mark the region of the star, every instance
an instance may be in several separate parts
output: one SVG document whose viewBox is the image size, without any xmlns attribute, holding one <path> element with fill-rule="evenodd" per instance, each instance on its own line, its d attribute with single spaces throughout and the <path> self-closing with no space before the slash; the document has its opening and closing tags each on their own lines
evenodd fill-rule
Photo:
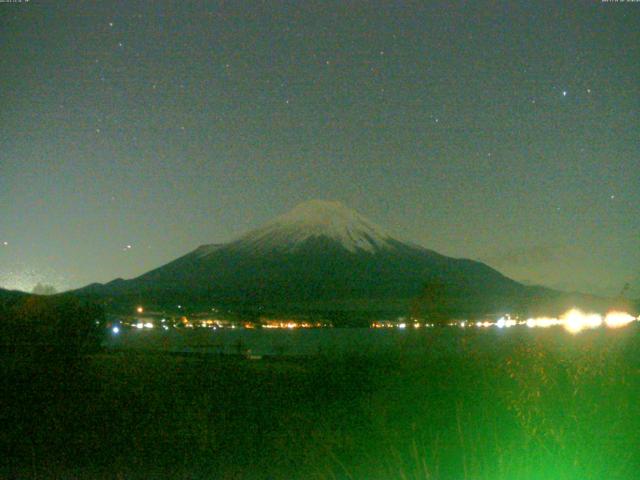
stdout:
<svg viewBox="0 0 640 480">
<path fill-rule="evenodd" d="M 8 241 L 4 241 L 3 244 L 3 246 L 8 246 L 9 244 L 9 242 Z"/>
<path fill-rule="evenodd" d="M 563 90 L 562 93 L 563 97 L 566 97 L 568 93 L 566 90 Z"/>
<path fill-rule="evenodd" d="M 118 47 L 122 48 L 123 46 L 123 42 L 118 42 Z"/>
<path fill-rule="evenodd" d="M 112 22 L 110 22 L 108 23 L 109 27 L 113 27 L 114 25 L 114 23 Z"/>
</svg>

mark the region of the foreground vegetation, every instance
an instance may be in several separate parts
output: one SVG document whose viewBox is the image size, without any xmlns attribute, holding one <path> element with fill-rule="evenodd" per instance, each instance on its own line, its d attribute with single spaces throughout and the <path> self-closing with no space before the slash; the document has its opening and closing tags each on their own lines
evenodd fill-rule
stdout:
<svg viewBox="0 0 640 480">
<path fill-rule="evenodd" d="M 510 332 L 495 336 L 489 349 L 476 335 L 490 335 L 482 332 L 459 335 L 451 352 L 418 357 L 403 353 L 401 346 L 395 354 L 250 361 L 231 357 L 174 355 L 128 352 L 94 354 L 74 357 L 54 355 L 24 359 L 6 353 L 1 363 L 3 399 L 0 408 L 0 478 L 203 478 L 226 479 L 506 479 L 635 479 L 640 468 L 640 404 L 640 341 L 636 325 L 620 331 L 592 331 L 573 337 L 559 330 Z"/>
</svg>

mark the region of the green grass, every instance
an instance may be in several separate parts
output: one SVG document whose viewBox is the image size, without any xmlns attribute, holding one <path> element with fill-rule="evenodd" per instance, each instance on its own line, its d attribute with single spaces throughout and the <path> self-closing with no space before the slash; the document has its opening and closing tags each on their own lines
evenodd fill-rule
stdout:
<svg viewBox="0 0 640 480">
<path fill-rule="evenodd" d="M 633 479 L 640 470 L 640 341 L 636 327 L 612 332 L 591 332 L 573 337 L 557 329 L 535 334 L 512 332 L 492 339 L 491 348 L 471 334 L 456 339 L 456 354 L 415 356 L 399 350 L 393 354 L 251 362 L 232 358 L 201 358 L 136 353 L 100 354 L 73 360 L 41 359 L 35 363 L 7 357 L 1 362 L 3 399 L 0 405 L 0 478 L 200 478 L 241 479 L 440 479 L 444 480 Z"/>
</svg>

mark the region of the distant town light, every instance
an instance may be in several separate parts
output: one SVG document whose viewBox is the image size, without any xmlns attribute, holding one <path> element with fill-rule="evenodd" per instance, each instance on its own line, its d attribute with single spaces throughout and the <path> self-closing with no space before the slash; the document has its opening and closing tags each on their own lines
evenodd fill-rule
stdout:
<svg viewBox="0 0 640 480">
<path fill-rule="evenodd" d="M 594 313 L 586 314 L 577 309 L 572 309 L 564 314 L 561 319 L 563 323 L 564 328 L 571 333 L 578 333 L 585 329 L 593 329 L 602 325 L 602 316 Z"/>
<path fill-rule="evenodd" d="M 118 334 L 120 331 L 119 327 L 115 326 L 112 329 L 113 334 Z"/>
<path fill-rule="evenodd" d="M 625 312 L 616 311 L 612 311 L 607 314 L 604 320 L 606 326 L 610 328 L 618 328 L 623 327 L 627 325 L 636 320 L 633 316 Z"/>
<path fill-rule="evenodd" d="M 144 312 L 144 308 L 142 306 L 138 306 L 136 309 L 137 313 L 142 313 Z"/>
</svg>

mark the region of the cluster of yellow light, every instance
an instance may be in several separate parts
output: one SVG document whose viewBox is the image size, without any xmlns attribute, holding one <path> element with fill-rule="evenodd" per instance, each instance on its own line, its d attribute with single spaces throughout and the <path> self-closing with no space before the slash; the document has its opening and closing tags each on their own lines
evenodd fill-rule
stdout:
<svg viewBox="0 0 640 480">
<path fill-rule="evenodd" d="M 300 328 L 304 329 L 321 328 L 328 326 L 320 322 L 316 322 L 314 323 L 306 321 L 301 321 L 285 320 L 281 321 L 273 320 L 265 320 L 263 324 L 262 323 L 262 328 L 271 329 L 295 329 Z"/>
<path fill-rule="evenodd" d="M 530 318 L 526 321 L 526 325 L 530 328 L 548 328 L 552 326 L 560 325 L 561 321 L 557 318 L 545 317 L 539 317 L 537 318 Z"/>
<path fill-rule="evenodd" d="M 482 322 L 478 321 L 475 325 L 480 328 L 480 327 L 485 328 L 490 327 L 496 325 L 495 323 L 487 321 Z"/>
<path fill-rule="evenodd" d="M 371 328 L 377 329 L 392 328 L 405 329 L 409 326 L 411 326 L 415 329 L 419 329 L 423 327 L 432 327 L 435 325 L 428 323 L 421 323 L 416 321 L 412 321 L 411 323 L 404 322 L 386 321 L 375 321 L 370 324 Z M 450 325 L 455 325 L 454 323 Z"/>
<path fill-rule="evenodd" d="M 154 328 L 154 324 L 150 322 L 142 323 L 144 322 L 139 322 L 133 325 L 133 326 L 138 329 L 152 329 Z"/>
<path fill-rule="evenodd" d="M 517 320 L 507 314 L 495 321 L 486 320 L 473 322 L 465 321 L 457 321 L 448 323 L 449 326 L 458 326 L 462 328 L 473 326 L 480 328 L 496 327 L 501 329 L 524 325 L 530 328 L 547 328 L 555 326 L 562 326 L 569 332 L 574 334 L 585 330 L 598 328 L 604 325 L 610 328 L 621 328 L 639 319 L 625 312 L 613 311 L 604 316 L 596 313 L 585 313 L 577 309 L 571 309 L 559 317 L 537 317 L 524 320 Z M 371 328 L 379 329 L 386 328 L 395 328 L 404 329 L 411 325 L 415 328 L 434 326 L 427 323 L 421 324 L 415 320 L 412 324 L 403 322 L 383 321 L 371 322 Z"/>
<path fill-rule="evenodd" d="M 371 328 L 377 328 L 375 329 L 384 328 L 393 328 L 397 325 L 392 322 L 385 322 L 378 321 L 371 323 Z"/>
<path fill-rule="evenodd" d="M 199 325 L 200 327 L 205 328 L 211 328 L 213 329 L 222 328 L 223 325 L 218 320 L 208 319 L 203 319 L 205 320 L 200 320 Z"/>
<path fill-rule="evenodd" d="M 625 312 L 612 311 L 604 316 L 597 313 L 586 313 L 576 309 L 571 309 L 558 318 L 545 317 L 531 318 L 526 321 L 527 326 L 533 328 L 547 328 L 552 326 L 561 325 L 569 332 L 573 334 L 586 330 L 598 328 L 604 325 L 610 328 L 618 328 L 623 327 L 637 320 L 635 317 Z"/>
</svg>

